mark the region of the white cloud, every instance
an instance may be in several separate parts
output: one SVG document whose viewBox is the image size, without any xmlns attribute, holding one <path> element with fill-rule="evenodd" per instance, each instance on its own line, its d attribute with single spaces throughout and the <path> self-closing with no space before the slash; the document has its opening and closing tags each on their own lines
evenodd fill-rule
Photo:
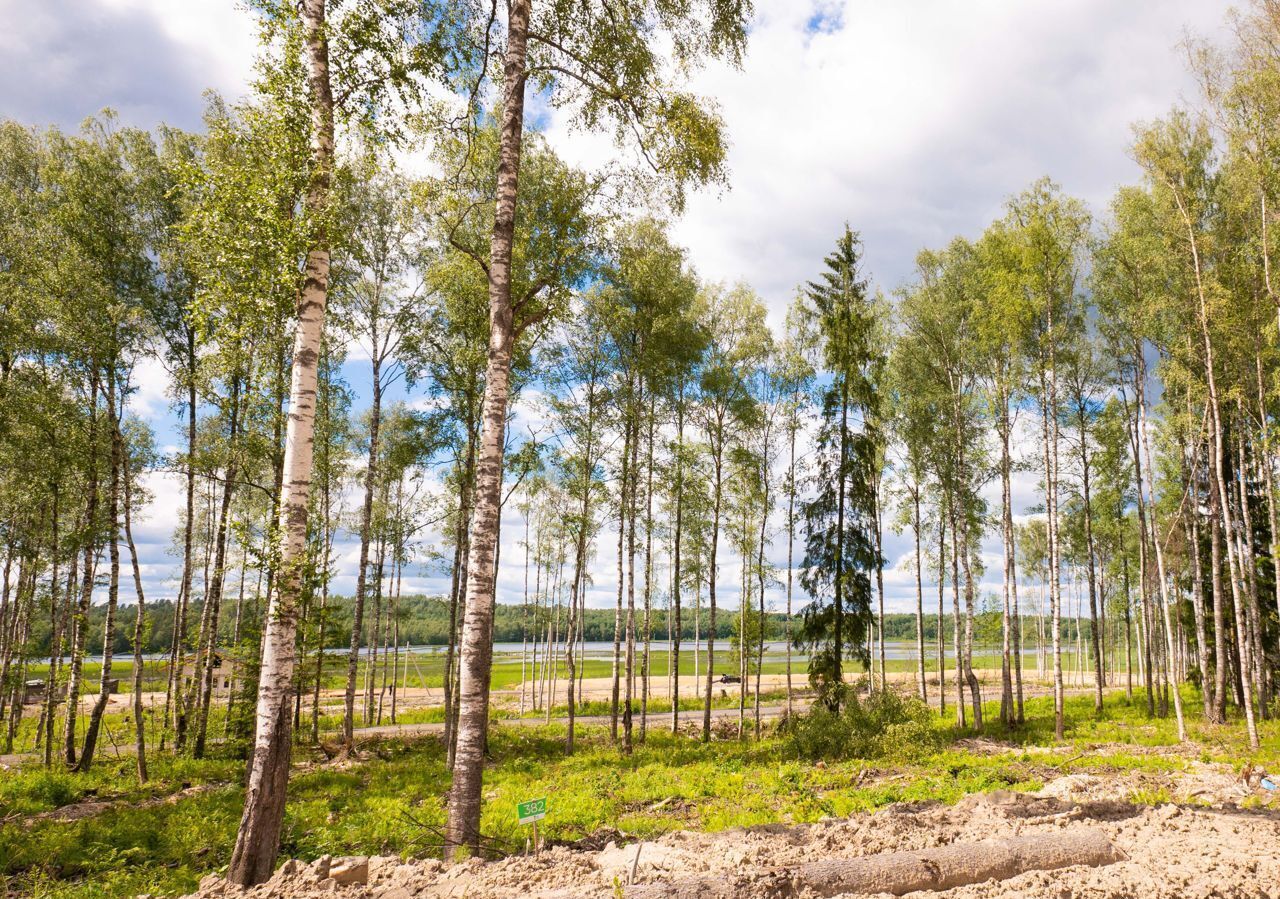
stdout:
<svg viewBox="0 0 1280 899">
<path fill-rule="evenodd" d="M 99 0 L 104 7 L 118 13 L 136 13 L 154 20 L 166 36 L 179 45 L 189 54 L 188 63 L 194 75 L 210 87 L 232 98 L 242 96 L 253 73 L 253 61 L 258 45 L 257 29 L 253 16 L 242 3 L 225 0 L 183 0 L 179 11 L 172 0 Z"/>
<path fill-rule="evenodd" d="M 1228 0 L 1040 0 L 917 0 L 911 3 L 759 0 L 748 53 L 741 71 L 717 65 L 697 76 L 692 87 L 718 101 L 730 135 L 731 190 L 695 194 L 675 231 L 705 278 L 751 282 L 769 302 L 775 326 L 795 286 L 814 275 L 845 220 L 864 234 L 867 272 L 887 290 L 909 278 L 917 249 L 978 231 L 999 213 L 1004 199 L 1046 173 L 1101 212 L 1116 185 L 1137 178 L 1126 152 L 1132 121 L 1160 115 L 1193 87 L 1176 47 L 1184 28 L 1211 34 L 1221 28 Z M 251 77 L 255 40 L 251 14 L 226 0 L 91 0 L 0 0 L 0 11 L 13 28 L 0 36 L 0 114 L 69 126 L 109 102 L 132 124 L 198 124 L 203 86 L 237 96 Z M 148 574 L 162 596 L 175 561 L 165 554 L 184 499 L 180 478 L 156 473 L 147 480 L 155 498 L 135 525 Z M 569 160 L 596 165 L 615 154 L 606 137 L 571 131 L 551 110 L 537 110 L 548 116 L 548 138 Z M 911 551 L 910 535 L 886 535 L 886 585 L 890 609 L 914 608 L 914 575 L 898 563 Z M 517 599 L 523 586 L 522 526 L 510 510 L 503 529 L 501 587 L 504 598 Z M 592 565 L 591 605 L 612 605 L 616 530 L 604 529 Z M 159 421 L 168 413 L 162 370 L 142 365 L 131 407 L 144 418 Z M 1014 476 L 1015 513 L 1038 502 L 1038 477 L 1032 471 Z M 407 575 L 406 587 L 439 591 L 447 585 L 447 573 L 417 565 Z M 339 545 L 343 572 L 334 589 L 353 590 L 355 555 L 350 534 Z M 989 539 L 983 546 L 987 590 L 999 589 L 999 544 Z M 527 391 L 513 427 L 546 426 L 532 391 Z M 736 561 L 725 550 L 721 581 L 727 604 L 736 604 Z M 786 547 L 776 540 L 771 552 L 775 564 L 785 564 Z M 998 504 L 998 485 L 991 485 L 987 499 Z M 428 533 L 423 542 L 440 544 L 439 533 Z M 404 164 L 421 165 L 420 152 Z M 416 409 L 430 405 L 415 395 Z"/>
</svg>

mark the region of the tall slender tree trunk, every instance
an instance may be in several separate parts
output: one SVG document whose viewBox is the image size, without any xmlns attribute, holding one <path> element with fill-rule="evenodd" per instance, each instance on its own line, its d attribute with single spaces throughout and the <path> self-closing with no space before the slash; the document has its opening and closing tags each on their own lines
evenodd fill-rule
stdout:
<svg viewBox="0 0 1280 899">
<path fill-rule="evenodd" d="M 1064 739 L 1065 721 L 1065 700 L 1062 671 L 1061 644 L 1061 601 L 1058 517 L 1058 408 L 1057 404 L 1053 315 L 1051 304 L 1048 313 L 1048 351 L 1041 367 L 1040 377 L 1043 402 L 1043 443 L 1046 499 L 1046 525 L 1048 541 L 1048 580 L 1051 617 L 1053 657 L 1053 688 L 1055 719 L 1055 739 Z"/>
<path fill-rule="evenodd" d="M 193 753 L 197 759 L 205 754 L 208 721 L 216 667 L 220 664 L 216 653 L 218 624 L 226 576 L 227 541 L 231 503 L 239 471 L 237 460 L 239 427 L 240 380 L 234 380 L 229 403 L 231 408 L 228 436 L 228 450 L 231 456 L 225 469 L 225 480 L 218 516 L 214 550 L 213 574 L 205 600 L 209 613 L 209 626 L 205 645 L 202 650 L 203 670 L 200 674 L 199 704 Z"/>
<path fill-rule="evenodd" d="M 876 557 L 875 568 L 878 609 L 878 648 L 881 690 L 888 690 L 887 677 L 885 635 L 884 587 L 883 574 L 883 527 L 881 503 L 882 472 L 877 472 L 874 478 L 874 536 Z"/>
<path fill-rule="evenodd" d="M 116 373 L 113 366 L 107 373 L 107 418 L 110 442 L 110 484 L 108 493 L 109 555 L 110 562 L 106 616 L 104 621 L 102 660 L 99 693 L 92 710 L 86 730 L 83 749 L 76 767 L 76 771 L 88 771 L 93 761 L 97 738 L 109 698 L 116 681 L 112 677 L 116 611 L 118 606 L 120 561 L 119 544 L 122 449 L 117 410 Z"/>
<path fill-rule="evenodd" d="M 710 742 L 713 680 L 714 674 L 714 651 L 716 632 L 716 607 L 717 555 L 722 496 L 723 422 L 718 422 L 718 432 L 714 446 L 713 519 L 711 538 L 709 548 L 709 568 L 707 577 L 709 593 L 709 618 L 707 634 L 702 742 Z"/>
<path fill-rule="evenodd" d="M 1233 609 L 1236 618 L 1240 669 L 1242 674 L 1246 724 L 1251 747 L 1258 748 L 1259 740 L 1252 700 L 1252 688 L 1249 675 L 1249 654 L 1241 616 L 1244 610 L 1240 582 L 1243 578 L 1242 560 L 1238 560 L 1233 545 L 1234 526 L 1229 492 L 1226 487 L 1224 469 L 1224 428 L 1216 380 L 1214 351 L 1209 328 L 1209 308 L 1202 276 L 1199 246 L 1192 217 L 1182 201 L 1181 194 L 1173 187 L 1173 194 L 1183 218 L 1188 235 L 1198 300 L 1198 322 L 1203 345 L 1206 382 L 1214 446 L 1213 473 L 1221 498 L 1220 509 L 1225 540 Z M 1160 573 L 1166 626 L 1168 617 L 1167 587 L 1164 581 L 1162 551 L 1156 534 L 1156 550 Z M 1185 728 L 1182 718 L 1180 694 L 1175 688 L 1174 694 L 1178 718 L 1180 740 L 1185 740 Z"/>
<path fill-rule="evenodd" d="M 1196 484 L 1198 480 L 1198 450 L 1193 448 L 1190 454 L 1191 458 L 1189 466 L 1191 472 L 1184 485 L 1190 500 L 1190 509 L 1183 522 L 1185 538 L 1191 549 L 1192 575 L 1192 597 L 1197 647 L 1197 659 L 1204 716 L 1207 721 L 1213 720 L 1213 694 L 1210 683 L 1210 663 L 1207 631 L 1199 521 L 1199 492 Z"/>
<path fill-rule="evenodd" d="M 526 695 L 528 691 L 528 670 L 529 604 L 529 574 L 530 546 L 529 539 L 532 504 L 528 504 L 525 508 L 523 593 L 521 633 L 522 640 L 519 714 L 523 718 L 526 708 Z"/>
<path fill-rule="evenodd" d="M 197 432 L 197 404 L 195 327 L 188 322 L 185 326 L 187 359 L 187 439 L 185 515 L 183 545 L 183 566 L 180 588 L 174 612 L 164 714 L 166 732 L 171 724 L 177 729 L 180 704 L 177 700 L 185 665 L 185 648 L 192 581 L 195 504 L 195 467 Z M 161 750 L 165 746 L 162 731 Z M 171 723 L 171 710 L 175 716 Z"/>
<path fill-rule="evenodd" d="M 352 628 L 348 655 L 343 728 L 343 752 L 350 753 L 354 746 L 354 714 L 356 683 L 361 641 L 363 633 L 363 615 L 368 586 L 369 547 L 372 535 L 372 518 L 374 495 L 377 485 L 377 474 L 382 391 L 380 372 L 380 357 L 377 334 L 377 308 L 375 304 L 370 317 L 373 332 L 372 397 L 370 416 L 369 444 L 364 477 L 364 492 L 360 523 L 360 546 L 356 590 L 352 613 Z"/>
<path fill-rule="evenodd" d="M 961 611 L 959 564 L 960 552 L 956 505 L 954 498 L 950 505 L 951 529 L 951 572 L 953 615 L 953 638 L 955 658 L 956 722 L 958 727 L 963 728 L 967 727 L 967 716 L 964 692 L 966 684 L 964 625 L 965 618 Z"/>
<path fill-rule="evenodd" d="M 570 616 L 568 625 L 565 657 L 567 672 L 567 718 L 566 755 L 572 755 L 574 751 L 575 733 L 575 676 L 577 671 L 573 643 L 579 623 L 578 612 L 580 603 L 583 599 L 582 586 L 587 559 L 587 547 L 591 522 L 591 498 L 595 415 L 594 390 L 588 396 L 587 431 L 585 441 L 581 488 L 582 497 L 575 546 L 575 555 L 571 593 Z M 527 586 L 527 570 L 526 566 L 526 590 Z"/>
<path fill-rule="evenodd" d="M 454 532 L 454 559 L 452 571 L 449 616 L 449 640 L 446 652 L 444 680 L 445 741 L 447 748 L 447 767 L 452 770 L 456 745 L 457 693 L 457 659 L 463 597 L 466 589 L 466 569 L 465 562 L 469 549 L 471 514 L 471 498 L 473 494 L 477 438 L 473 426 L 468 422 L 466 453 L 459 486 L 459 503 Z M 536 678 L 536 640 L 533 663 Z M 536 602 L 535 598 L 535 625 L 536 629 Z M 468 401 L 467 408 L 472 408 Z"/>
<path fill-rule="evenodd" d="M 1095 562 L 1095 548 L 1092 519 L 1091 460 L 1088 450 L 1087 413 L 1082 402 L 1078 407 L 1078 422 L 1080 430 L 1080 458 L 1082 469 L 1083 514 L 1085 531 L 1087 560 L 1088 594 L 1091 628 L 1091 647 L 1095 677 L 1094 703 L 1096 713 L 1100 715 L 1103 709 L 1103 667 L 1099 624 L 1097 576 Z"/>
<path fill-rule="evenodd" d="M 928 697 L 925 658 L 923 613 L 923 575 L 921 541 L 922 524 L 920 506 L 920 488 L 918 480 L 913 482 L 911 495 L 913 514 L 912 522 L 913 527 L 915 559 L 916 615 L 916 646 L 918 693 L 921 701 L 927 703 Z"/>
<path fill-rule="evenodd" d="M 624 423 L 623 445 L 620 463 L 620 483 L 617 554 L 617 585 L 614 620 L 611 696 L 611 739 L 616 743 L 618 739 L 621 710 L 623 663 L 624 612 L 625 574 L 624 566 L 627 520 L 626 514 L 629 482 L 630 448 L 631 433 L 630 422 Z"/>
<path fill-rule="evenodd" d="M 60 485 L 56 480 L 52 485 L 52 500 L 50 558 L 50 655 L 49 673 L 46 679 L 46 692 L 40 734 L 43 741 L 43 763 L 46 768 L 52 767 L 54 723 L 57 705 L 58 677 L 63 649 L 63 628 L 64 616 L 60 614 L 59 597 L 59 573 L 60 551 L 59 541 Z M 5 599 L 8 592 L 8 565 L 12 558 L 13 547 L 11 543 L 7 556 L 5 574 Z M 69 567 L 74 571 L 74 558 Z"/>
<path fill-rule="evenodd" d="M 625 700 L 623 708 L 623 752 L 630 755 L 633 748 L 633 701 L 635 692 L 636 642 L 635 574 L 636 560 L 636 523 L 639 487 L 639 410 L 642 406 L 642 400 L 637 398 L 628 414 L 632 419 L 630 449 L 630 485 L 624 511 L 627 518 L 627 594 L 625 630 L 626 638 L 626 673 Z M 643 383 L 638 390 L 643 394 Z"/>
<path fill-rule="evenodd" d="M 788 466 L 787 553 L 786 616 L 784 627 L 784 637 L 786 645 L 786 714 L 789 720 L 793 712 L 792 653 L 793 583 L 793 561 L 795 531 L 796 455 L 795 451 L 797 427 L 793 424 L 789 426 L 789 461 Z"/>
<path fill-rule="evenodd" d="M 644 643 L 641 664 L 641 704 L 640 741 L 644 742 L 646 736 L 650 680 L 652 626 L 653 524 L 653 482 L 655 409 L 654 394 L 651 393 L 648 412 L 647 461 L 646 465 L 647 479 L 646 491 L 644 581 L 643 600 L 644 604 L 643 635 Z"/>
<path fill-rule="evenodd" d="M 944 598 L 945 594 L 946 554 L 946 524 L 945 495 L 939 507 L 938 532 L 938 581 L 936 650 L 940 708 L 940 714 L 946 714 L 945 658 Z"/>
<path fill-rule="evenodd" d="M 77 760 L 76 721 L 78 716 L 80 691 L 82 686 L 83 664 L 87 638 L 88 618 L 95 578 L 95 541 L 90 535 L 84 542 L 80 595 L 71 624 L 73 628 L 69 662 L 70 666 L 65 727 L 63 736 L 64 760 L 68 767 L 75 767 Z M 98 412 L 97 405 L 98 383 L 96 377 L 91 385 L 90 396 L 91 413 L 88 436 L 89 452 L 86 466 L 88 474 L 85 490 L 86 504 L 84 523 L 88 533 L 92 535 L 97 520 L 98 488 L 97 432 Z"/>
<path fill-rule="evenodd" d="M 834 575 L 834 622 L 835 702 L 838 713 L 844 687 L 843 666 L 844 647 L 843 632 L 843 588 L 845 571 L 843 557 L 845 530 L 845 505 L 848 477 L 848 449 L 849 435 L 848 424 L 849 390 L 847 377 L 841 377 L 841 407 L 839 472 L 837 478 L 838 493 Z"/>
<path fill-rule="evenodd" d="M 1273 449 L 1270 433 L 1269 418 L 1267 413 L 1262 364 L 1260 352 L 1255 352 L 1255 378 L 1258 415 L 1261 426 L 1261 444 L 1258 455 L 1261 461 L 1268 515 L 1269 553 L 1271 558 L 1276 608 L 1280 614 L 1280 515 L 1277 511 L 1275 462 L 1272 455 Z"/>
<path fill-rule="evenodd" d="M 1010 480 L 1009 473 L 1010 464 L 1008 398 L 1002 390 L 1000 397 L 1000 409 L 998 413 L 1001 448 L 1000 468 L 1001 484 L 1001 516 L 1003 595 L 1002 625 L 1001 696 L 1000 720 L 1006 726 L 1017 721 L 1017 713 L 1015 709 L 1012 670 L 1013 623 L 1012 602 L 1012 568 L 1015 549 L 1010 528 L 1011 514 Z"/>
<path fill-rule="evenodd" d="M 330 264 L 328 237 L 322 226 L 316 232 L 306 258 L 305 275 L 298 303 L 281 494 L 279 501 L 280 522 L 279 571 L 275 590 L 270 597 L 263 643 L 253 751 L 249 767 L 244 809 L 227 875 L 229 881 L 246 887 L 270 878 L 278 852 L 290 763 L 292 682 L 296 658 L 296 626 L 306 554 L 308 500 L 311 484 L 318 362 L 322 343 Z M 325 0 L 300 0 L 299 9 L 303 30 L 306 76 L 312 104 L 312 167 L 304 203 L 316 220 L 324 219 L 329 205 L 334 158 L 334 106 L 330 85 Z"/>
<path fill-rule="evenodd" d="M 144 649 L 146 614 L 146 603 L 137 551 L 132 534 L 131 520 L 132 498 L 132 484 L 127 451 L 121 455 L 124 493 L 123 523 L 126 540 L 129 549 L 136 595 L 135 620 L 133 638 L 133 661 L 132 706 L 135 729 L 135 760 L 137 776 L 141 784 L 148 780 L 146 757 L 145 724 L 143 698 L 144 670 Z"/>
<path fill-rule="evenodd" d="M 374 565 L 374 608 L 365 655 L 365 679 L 363 701 L 363 717 L 366 725 L 374 724 L 375 713 L 375 693 L 379 663 L 379 634 L 383 619 L 383 610 L 385 563 L 387 546 L 387 534 L 379 534 L 377 541 L 376 561 Z"/>
<path fill-rule="evenodd" d="M 673 617 L 669 626 L 672 648 L 669 663 L 671 671 L 671 729 L 673 734 L 679 730 L 680 674 L 679 670 L 682 632 L 682 580 L 681 561 L 683 515 L 684 407 L 683 382 L 677 400 L 675 492 L 675 514 L 672 556 L 672 583 Z"/>
<path fill-rule="evenodd" d="M 761 478 L 763 486 L 763 496 L 756 565 L 758 584 L 758 636 L 755 681 L 754 712 L 754 735 L 757 742 L 761 739 L 762 733 L 761 710 L 761 683 L 765 637 L 765 602 L 766 582 L 765 559 L 766 530 L 769 513 L 770 494 L 768 428 L 767 423 L 764 441 L 764 451 L 762 455 Z M 744 602 L 748 598 L 744 594 Z"/>
<path fill-rule="evenodd" d="M 1150 485 L 1151 509 L 1150 531 L 1156 559 L 1160 590 L 1160 597 L 1166 643 L 1167 661 L 1170 675 L 1174 674 L 1172 668 L 1175 656 L 1168 584 L 1164 559 L 1163 546 L 1156 519 L 1154 480 L 1154 470 L 1152 466 L 1152 456 L 1148 439 L 1145 404 L 1145 388 L 1141 386 L 1144 376 L 1139 383 L 1139 392 L 1136 398 L 1139 418 L 1139 441 L 1143 448 L 1147 474 Z M 1173 683 L 1172 690 L 1179 740 L 1184 742 L 1187 738 L 1181 695 L 1178 683 Z M 1139 469 L 1139 490 L 1143 490 L 1143 474 Z M 1145 362 L 1139 361 L 1139 367 L 1145 372 Z M 1255 728 L 1251 733 L 1251 738 L 1256 739 L 1257 733 Z"/>
<path fill-rule="evenodd" d="M 1132 601 L 1129 568 L 1129 556 L 1122 546 L 1122 570 L 1125 604 L 1124 608 L 1125 624 L 1126 680 L 1126 698 L 1131 703 L 1133 698 L 1133 669 L 1134 655 L 1132 643 L 1131 614 Z"/>
<path fill-rule="evenodd" d="M 974 729 L 981 732 L 983 725 L 983 721 L 981 687 L 973 668 L 974 622 L 976 593 L 976 587 L 972 566 L 972 550 L 969 544 L 970 533 L 966 515 L 961 515 L 960 527 L 962 556 L 965 578 L 965 619 L 964 676 L 969 689 L 972 706 Z"/>
<path fill-rule="evenodd" d="M 480 804 L 487 729 L 492 653 L 492 627 L 495 596 L 497 542 L 500 520 L 504 441 L 512 357 L 517 330 L 511 296 L 511 266 L 520 165 L 526 71 L 526 49 L 530 17 L 530 0 L 512 0 L 508 8 L 508 36 L 504 64 L 504 81 L 500 123 L 495 220 L 491 242 L 489 272 L 490 329 L 483 409 L 483 426 L 477 463 L 475 517 L 468 559 L 468 578 L 460 662 L 459 717 L 453 781 L 449 794 L 446 850 L 465 846 L 478 851 L 480 844 Z"/>
</svg>

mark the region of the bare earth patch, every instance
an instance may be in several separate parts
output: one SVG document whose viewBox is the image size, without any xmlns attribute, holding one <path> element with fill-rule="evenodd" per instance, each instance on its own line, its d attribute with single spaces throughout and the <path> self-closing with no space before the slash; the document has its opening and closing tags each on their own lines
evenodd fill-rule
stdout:
<svg viewBox="0 0 1280 899">
<path fill-rule="evenodd" d="M 1051 781 L 1039 795 L 999 792 L 970 796 L 953 807 L 933 803 L 899 804 L 874 813 L 798 826 L 775 825 L 710 833 L 675 832 L 652 841 L 592 849 L 552 848 L 535 857 L 513 857 L 494 862 L 472 860 L 448 867 L 434 860 L 404 862 L 397 858 L 341 859 L 286 863 L 269 883 L 245 892 L 211 876 L 203 882 L 197 897 L 253 897 L 380 899 L 439 897 L 554 899 L 583 896 L 780 897 L 894 895 L 964 897 L 1049 897 L 1173 899 L 1280 897 L 1280 809 L 1239 806 L 1246 797 L 1262 798 L 1256 787 L 1220 767 L 1194 765 L 1187 771 L 1164 776 L 1158 787 L 1175 801 L 1149 806 L 1129 801 L 1135 790 L 1152 790 L 1152 775 L 1109 777 L 1073 774 Z M 839 887 L 875 871 L 881 893 L 852 892 Z M 918 884 L 931 876 L 948 889 L 919 891 Z M 1102 850 L 1073 856 L 1083 846 Z M 915 881 L 896 872 L 914 870 Z"/>
</svg>

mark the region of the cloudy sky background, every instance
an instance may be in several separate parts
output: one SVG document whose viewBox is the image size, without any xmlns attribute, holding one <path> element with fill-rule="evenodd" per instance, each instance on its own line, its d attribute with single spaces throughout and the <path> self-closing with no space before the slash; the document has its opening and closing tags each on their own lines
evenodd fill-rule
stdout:
<svg viewBox="0 0 1280 899">
<path fill-rule="evenodd" d="M 799 283 L 814 275 L 846 220 L 864 236 L 867 273 L 887 293 L 909 280 L 916 251 L 977 233 L 1000 213 L 1005 199 L 1046 174 L 1102 215 L 1116 187 L 1139 177 L 1127 151 L 1133 123 L 1158 116 L 1197 93 L 1178 45 L 1185 33 L 1220 36 L 1230 4 L 1219 0 L 902 0 L 891 4 L 870 0 L 756 0 L 757 12 L 743 69 L 715 67 L 698 75 L 692 88 L 718 99 L 731 136 L 731 190 L 695 195 L 674 231 L 703 278 L 748 282 L 767 300 L 775 327 Z M 231 0 L 0 0 L 0 115 L 30 124 L 72 128 L 107 105 L 127 124 L 149 128 L 161 122 L 198 130 L 207 89 L 233 97 L 245 94 L 256 46 L 253 20 Z M 134 521 L 151 597 L 173 596 L 177 559 L 168 552 L 183 500 L 179 481 L 156 473 L 148 478 L 156 498 Z M 134 410 L 155 426 L 162 444 L 177 439 L 162 368 L 146 363 L 138 371 Z M 890 610 L 914 609 L 909 537 L 888 535 L 886 587 Z M 523 521 L 510 509 L 504 521 L 500 600 L 520 600 Z M 552 116 L 547 131 L 554 146 L 571 161 L 589 165 L 611 151 L 599 141 L 572 132 Z M 595 564 L 592 606 L 612 604 L 611 538 L 605 533 Z M 417 564 L 406 572 L 405 591 L 441 592 L 448 584 L 442 573 Z M 356 547 L 349 538 L 341 543 L 337 592 L 353 591 Z M 986 592 L 999 590 L 1000 543 L 986 541 Z M 1033 474 L 1018 479 L 1015 508 L 1021 512 L 1038 502 Z M 719 574 L 728 605 L 734 605 L 740 568 L 730 557 Z M 346 373 L 357 389 L 368 380 L 354 360 Z M 770 550 L 775 565 L 786 565 L 785 538 Z M 537 418 L 527 403 L 517 429 Z"/>
</svg>

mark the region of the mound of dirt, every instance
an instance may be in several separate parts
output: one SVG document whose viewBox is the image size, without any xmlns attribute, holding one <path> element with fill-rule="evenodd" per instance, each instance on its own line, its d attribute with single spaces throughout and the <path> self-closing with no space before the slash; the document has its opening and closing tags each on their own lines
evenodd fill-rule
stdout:
<svg viewBox="0 0 1280 899">
<path fill-rule="evenodd" d="M 1200 899 L 1280 896 L 1280 811 L 1241 808 L 1233 803 L 1138 805 L 1114 797 L 1119 790 L 1100 779 L 1071 775 L 1050 783 L 1040 795 L 999 792 L 971 796 L 950 807 L 934 803 L 898 804 L 878 812 L 796 826 L 765 826 L 711 833 L 675 832 L 652 841 L 622 845 L 612 842 L 598 850 L 554 847 L 535 857 L 512 857 L 493 862 L 471 860 L 447 867 L 434 860 L 404 862 L 400 858 L 323 859 L 311 864 L 288 861 L 269 882 L 246 892 L 212 876 L 202 882 L 197 899 L 216 897 L 306 899 L 340 896 L 349 899 L 409 899 L 413 897 L 467 897 L 471 899 L 566 899 L 585 896 L 611 897 L 639 892 L 646 896 L 798 896 L 867 895 L 833 892 L 787 873 L 829 869 L 816 863 L 951 846 L 947 853 L 920 852 L 925 864 L 968 845 L 976 860 L 1009 846 L 1086 840 L 1115 849 L 1088 866 L 1059 860 L 1052 870 L 1027 870 L 1005 879 L 955 886 L 944 891 L 910 893 L 918 897 L 1088 897 L 1092 899 Z"/>
</svg>

